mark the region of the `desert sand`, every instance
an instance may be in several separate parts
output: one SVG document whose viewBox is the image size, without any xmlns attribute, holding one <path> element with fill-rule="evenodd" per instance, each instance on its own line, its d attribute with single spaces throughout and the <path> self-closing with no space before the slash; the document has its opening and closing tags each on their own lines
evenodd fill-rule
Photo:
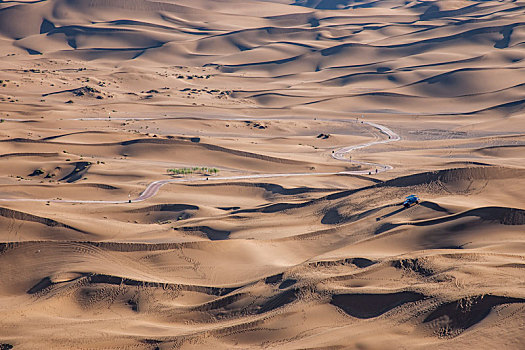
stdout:
<svg viewBox="0 0 525 350">
<path fill-rule="evenodd" d="M 0 2 L 0 349 L 525 349 L 525 21 L 525 1 L 280 0 L 15 0 Z M 421 203 L 404 209 L 402 200 L 414 193 Z"/>
</svg>

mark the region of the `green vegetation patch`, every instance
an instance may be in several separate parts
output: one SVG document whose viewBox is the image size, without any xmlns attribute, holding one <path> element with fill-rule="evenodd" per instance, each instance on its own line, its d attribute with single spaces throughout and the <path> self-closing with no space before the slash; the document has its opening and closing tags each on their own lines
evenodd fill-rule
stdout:
<svg viewBox="0 0 525 350">
<path fill-rule="evenodd" d="M 167 173 L 174 175 L 179 175 L 198 174 L 217 174 L 220 170 L 216 168 L 200 167 L 193 167 L 191 168 L 175 168 L 167 169 Z"/>
</svg>

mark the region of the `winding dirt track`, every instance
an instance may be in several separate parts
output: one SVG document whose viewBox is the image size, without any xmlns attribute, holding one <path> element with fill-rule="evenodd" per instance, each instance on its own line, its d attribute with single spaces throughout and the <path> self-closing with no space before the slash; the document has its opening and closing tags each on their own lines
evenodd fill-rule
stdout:
<svg viewBox="0 0 525 350">
<path fill-rule="evenodd" d="M 106 204 L 122 204 L 132 202 L 141 202 L 153 197 L 159 192 L 160 188 L 167 184 L 174 183 L 194 182 L 203 181 L 217 181 L 238 180 L 267 178 L 284 177 L 311 176 L 344 174 L 349 175 L 363 175 L 370 174 L 370 170 L 359 170 L 357 171 L 329 172 L 295 173 L 273 173 L 233 176 L 172 179 L 160 180 L 150 183 L 142 193 L 135 199 L 115 201 L 93 200 L 73 200 L 51 199 L 0 199 L 0 201 L 5 201 L 43 202 L 66 203 Z M 377 168 L 371 172 L 375 173 L 384 172 L 394 168 L 388 165 L 352 160 L 346 157 L 347 154 L 355 150 L 364 148 L 379 144 L 384 144 L 401 140 L 400 136 L 385 126 L 371 122 L 362 121 L 358 123 L 369 125 L 375 128 L 388 137 L 388 139 L 376 140 L 361 144 L 344 147 L 334 151 L 331 155 L 334 159 Z"/>
</svg>

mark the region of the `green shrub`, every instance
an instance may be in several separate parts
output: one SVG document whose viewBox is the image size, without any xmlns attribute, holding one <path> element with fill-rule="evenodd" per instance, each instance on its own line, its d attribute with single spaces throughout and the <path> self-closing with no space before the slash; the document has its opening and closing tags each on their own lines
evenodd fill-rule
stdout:
<svg viewBox="0 0 525 350">
<path fill-rule="evenodd" d="M 181 175 L 196 174 L 194 173 L 201 174 L 217 174 L 220 170 L 216 168 L 200 167 L 193 167 L 191 168 L 175 168 L 167 169 L 167 172 L 173 175 Z"/>
</svg>

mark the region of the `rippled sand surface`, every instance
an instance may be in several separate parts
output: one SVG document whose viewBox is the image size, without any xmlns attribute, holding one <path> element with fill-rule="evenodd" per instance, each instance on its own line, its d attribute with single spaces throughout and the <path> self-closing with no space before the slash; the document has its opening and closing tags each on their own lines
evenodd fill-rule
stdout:
<svg viewBox="0 0 525 350">
<path fill-rule="evenodd" d="M 525 1 L 179 0 L 44 0 L 40 1 L 0 1 L 0 282 L 0 349 L 516 349 L 525 348 L 525 26 Z M 419 195 L 420 203 L 405 209 L 401 202 L 410 194 Z"/>
</svg>

